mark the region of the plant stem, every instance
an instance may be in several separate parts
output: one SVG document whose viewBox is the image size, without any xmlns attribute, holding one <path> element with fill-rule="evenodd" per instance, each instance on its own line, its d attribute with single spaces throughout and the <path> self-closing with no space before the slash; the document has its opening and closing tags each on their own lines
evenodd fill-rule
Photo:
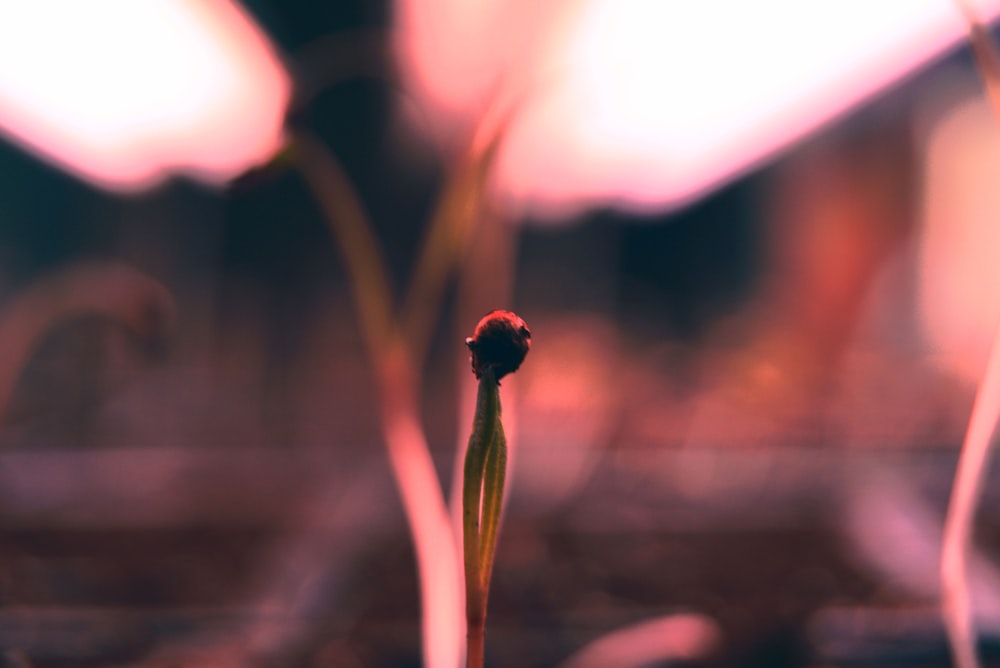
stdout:
<svg viewBox="0 0 1000 668">
<path fill-rule="evenodd" d="M 461 614 L 459 566 L 444 497 L 421 425 L 415 364 L 393 313 L 388 270 L 362 206 L 344 171 L 321 143 L 300 130 L 292 137 L 295 143 L 292 155 L 322 208 L 332 233 L 340 248 L 350 278 L 367 352 L 374 368 L 380 407 L 383 436 L 414 544 L 421 591 L 421 615 L 424 665 L 428 668 L 457 668 L 460 661 Z"/>
<path fill-rule="evenodd" d="M 505 436 L 499 417 L 499 399 L 497 411 L 498 415 L 494 429 L 494 435 L 487 447 L 483 477 L 483 489 L 481 535 L 479 547 L 480 571 L 480 584 L 484 592 L 484 608 L 489 589 L 499 529 L 507 464 L 507 449 Z"/>
<path fill-rule="evenodd" d="M 489 586 L 499 525 L 506 465 L 506 445 L 502 426 L 498 384 L 491 368 L 480 376 L 476 410 L 465 460 L 463 495 L 463 522 L 468 653 L 467 668 L 482 668 L 484 659 L 485 625 Z"/>
<path fill-rule="evenodd" d="M 382 409 L 381 423 L 390 461 L 406 514 L 416 554 L 421 594 L 424 664 L 429 667 L 453 668 L 460 664 L 461 615 L 460 610 L 460 569 L 455 549 L 455 539 L 441 487 L 421 424 L 416 381 L 409 358 L 401 348 L 385 357 L 379 367 L 380 402 Z"/>
<path fill-rule="evenodd" d="M 330 230 L 342 254 L 354 294 L 354 302 L 359 315 L 363 338 L 373 361 L 392 348 L 392 342 L 399 334 L 394 321 L 388 268 L 369 221 L 348 177 L 338 162 L 318 139 L 303 130 L 293 132 L 291 155 L 321 207 Z"/>
<path fill-rule="evenodd" d="M 480 124 L 458 162 L 451 171 L 431 220 L 423 247 L 402 306 L 401 321 L 416 359 L 422 359 L 430 341 L 435 316 L 441 309 L 447 279 L 457 267 L 461 258 L 466 257 L 477 225 L 484 212 L 485 193 L 489 177 L 513 113 L 512 108 L 497 120 L 488 115 Z"/>
<path fill-rule="evenodd" d="M 976 633 L 971 605 L 967 568 L 973 535 L 975 516 L 982 494 L 982 489 L 1000 413 L 1000 327 L 995 333 L 989 360 L 977 393 L 961 450 L 945 520 L 940 568 L 942 612 L 954 662 L 958 668 L 979 668 Z M 987 29 L 969 5 L 962 0 L 956 1 L 967 22 L 971 46 L 996 120 L 1000 121 L 1000 58 Z"/>
<path fill-rule="evenodd" d="M 519 226 L 502 218 L 503 212 L 494 206 L 483 212 L 470 238 L 457 281 L 455 319 L 458 324 L 471 322 L 497 305 L 512 302 L 513 280 Z M 458 435 L 451 468 L 452 472 L 449 494 L 452 525 L 456 535 L 462 535 L 464 523 L 463 516 L 464 460 L 467 453 L 467 430 L 475 412 L 479 383 L 469 371 L 469 359 L 463 359 L 456 375 L 456 383 L 459 388 L 460 407 L 457 412 L 456 431 Z M 516 428 L 517 402 L 504 406 L 504 421 L 507 431 Z M 508 464 L 513 465 L 516 455 L 516 441 L 509 441 L 507 452 Z M 512 386 L 516 389 L 518 378 L 514 375 L 504 379 L 504 386 L 509 393 Z M 454 332 L 457 340 L 468 334 L 463 330 Z"/>
<path fill-rule="evenodd" d="M 955 665 L 961 668 L 978 668 L 980 664 L 976 650 L 976 635 L 970 601 L 967 568 L 976 512 L 981 496 L 984 479 L 991 453 L 991 447 L 1000 413 L 1000 328 L 995 336 L 988 364 L 976 396 L 959 459 L 945 521 L 941 559 L 942 611 Z"/>
<path fill-rule="evenodd" d="M 482 668 L 484 664 L 485 626 L 485 618 L 481 618 L 474 623 L 472 619 L 469 619 L 467 637 L 467 668 Z"/>
</svg>

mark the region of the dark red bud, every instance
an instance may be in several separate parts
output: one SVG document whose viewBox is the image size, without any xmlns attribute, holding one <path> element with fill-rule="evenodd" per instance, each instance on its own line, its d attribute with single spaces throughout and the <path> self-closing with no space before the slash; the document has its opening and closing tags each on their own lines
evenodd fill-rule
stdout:
<svg viewBox="0 0 1000 668">
<path fill-rule="evenodd" d="M 531 333 L 524 320 L 512 312 L 503 310 L 494 310 L 483 317 L 477 325 L 473 336 L 466 339 L 466 343 L 472 354 L 471 359 L 472 369 L 477 379 L 491 367 L 498 381 L 504 376 L 517 370 L 523 361 L 530 347 L 531 341 Z"/>
</svg>

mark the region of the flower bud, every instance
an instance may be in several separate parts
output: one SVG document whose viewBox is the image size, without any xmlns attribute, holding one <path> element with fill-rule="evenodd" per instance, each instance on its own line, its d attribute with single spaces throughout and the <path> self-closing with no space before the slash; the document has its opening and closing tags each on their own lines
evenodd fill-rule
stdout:
<svg viewBox="0 0 1000 668">
<path fill-rule="evenodd" d="M 473 336 L 466 339 L 466 344 L 472 353 L 471 357 L 472 369 L 477 379 L 490 368 L 494 370 L 495 377 L 498 381 L 504 376 L 517 370 L 523 361 L 530 347 L 531 333 L 524 320 L 512 312 L 503 310 L 494 310 L 482 318 L 476 327 Z"/>
</svg>

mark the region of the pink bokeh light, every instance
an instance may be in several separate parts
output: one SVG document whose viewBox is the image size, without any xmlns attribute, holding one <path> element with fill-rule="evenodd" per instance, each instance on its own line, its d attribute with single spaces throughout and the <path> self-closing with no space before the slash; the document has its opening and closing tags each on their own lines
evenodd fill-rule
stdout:
<svg viewBox="0 0 1000 668">
<path fill-rule="evenodd" d="M 1000 133 L 989 105 L 980 98 L 972 97 L 955 104 L 936 121 L 926 139 L 924 167 L 924 200 L 922 230 L 919 241 L 919 310 L 923 334 L 938 366 L 970 383 L 975 383 L 982 376 L 1000 313 L 1000 275 L 995 256 L 1000 239 L 995 213 L 1000 209 L 1000 196 L 995 181 L 1000 165 Z"/>
<path fill-rule="evenodd" d="M 441 2 L 432 5 L 401 0 L 398 15 L 400 63 L 410 85 L 445 127 L 469 127 L 495 99 L 523 99 L 499 161 L 498 187 L 507 200 L 537 215 L 560 217 L 593 205 L 615 204 L 632 210 L 667 209 L 684 204 L 761 163 L 787 145 L 841 115 L 961 41 L 967 25 L 953 0 L 881 0 L 877 2 L 802 3 L 795 0 L 668 2 L 661 0 L 585 0 L 555 3 Z M 974 5 L 985 19 L 1000 13 L 998 0 L 983 0 Z"/>
<path fill-rule="evenodd" d="M 291 83 L 266 38 L 243 10 L 228 0 L 92 0 L 85 3 L 42 0 L 0 5 L 0 133 L 32 153 L 104 188 L 130 190 L 151 186 L 173 172 L 183 172 L 213 183 L 224 181 L 271 157 L 281 144 L 284 115 L 290 94 Z"/>
</svg>

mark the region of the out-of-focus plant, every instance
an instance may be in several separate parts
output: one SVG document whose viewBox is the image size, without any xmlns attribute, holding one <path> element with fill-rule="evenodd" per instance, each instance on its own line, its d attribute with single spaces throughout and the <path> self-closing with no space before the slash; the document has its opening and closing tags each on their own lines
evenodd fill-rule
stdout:
<svg viewBox="0 0 1000 668">
<path fill-rule="evenodd" d="M 125 265 L 113 263 L 84 263 L 62 269 L 27 286 L 0 307 L 0 401 L 0 420 L 5 416 L 9 401 L 24 368 L 41 339 L 53 329 L 77 318 L 98 316 L 122 327 L 146 346 L 154 348 L 162 347 L 167 333 L 173 328 L 176 308 L 170 293 L 161 283 L 139 271 Z"/>
<path fill-rule="evenodd" d="M 981 498 L 984 479 L 992 453 L 992 446 L 1000 416 L 1000 327 L 996 331 L 986 368 L 979 385 L 960 454 L 945 522 L 941 559 L 942 611 L 954 661 L 958 668 L 978 668 L 980 664 L 976 648 L 977 640 L 970 600 L 970 588 L 967 572 L 976 512 Z M 1000 122 L 1000 56 L 986 28 L 969 5 L 962 0 L 956 0 L 967 21 L 972 49 L 996 117 Z"/>
<path fill-rule="evenodd" d="M 701 615 L 681 613 L 645 620 L 610 632 L 584 647 L 561 664 L 559 668 L 604 668 L 608 666 L 619 668 L 636 668 L 653 665 L 671 665 L 675 662 L 693 661 L 710 654 L 717 647 L 721 634 L 717 624 L 711 619 Z"/>
<path fill-rule="evenodd" d="M 361 205 L 336 161 L 315 138 L 300 132 L 294 136 L 294 159 L 323 207 L 351 278 L 359 321 L 370 361 L 374 368 L 382 431 L 413 539 L 418 565 L 422 607 L 424 658 L 427 666 L 444 668 L 458 665 L 460 641 L 458 570 L 454 541 L 443 496 L 420 421 L 419 390 L 413 357 L 396 319 L 390 294 L 387 268 Z"/>
<path fill-rule="evenodd" d="M 303 175 L 321 205 L 350 277 L 365 346 L 375 372 L 382 431 L 415 546 L 421 594 L 424 662 L 429 668 L 452 668 L 460 664 L 462 641 L 461 602 L 461 576 L 456 541 L 440 482 L 435 471 L 420 418 L 419 373 L 442 302 L 447 280 L 456 268 L 481 211 L 484 184 L 506 126 L 505 122 L 488 122 L 481 127 L 450 174 L 434 214 L 406 296 L 398 309 L 391 298 L 389 271 L 362 204 L 337 160 L 314 135 L 302 130 L 292 131 L 288 155 Z"/>
</svg>

